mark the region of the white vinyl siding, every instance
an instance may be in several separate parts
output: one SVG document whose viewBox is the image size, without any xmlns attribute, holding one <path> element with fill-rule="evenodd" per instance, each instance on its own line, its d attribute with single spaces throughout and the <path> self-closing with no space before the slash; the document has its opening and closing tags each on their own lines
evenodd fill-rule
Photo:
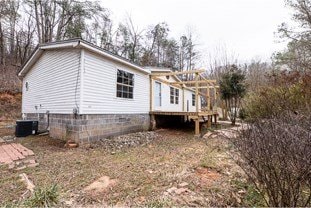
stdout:
<svg viewBox="0 0 311 208">
<path fill-rule="evenodd" d="M 178 88 L 173 88 L 179 90 L 179 96 L 177 96 L 177 102 L 179 104 L 175 104 L 176 102 L 175 98 L 176 96 L 174 96 L 174 101 L 173 105 L 170 101 L 171 96 L 170 93 L 170 86 L 163 82 L 161 82 L 161 101 L 161 106 L 159 106 L 155 105 L 155 83 L 161 81 L 153 81 L 153 91 L 154 95 L 153 104 L 153 110 L 158 111 L 177 112 L 182 112 L 182 89 Z M 170 80 L 169 78 L 170 81 L 177 81 L 174 79 Z M 167 82 L 167 80 L 164 76 L 164 80 L 166 80 Z M 162 76 L 161 79 L 163 79 Z"/>
<path fill-rule="evenodd" d="M 185 106 L 184 108 L 186 112 L 187 110 L 187 100 L 189 104 L 188 103 L 189 112 L 195 112 L 196 110 L 196 105 L 193 106 L 192 103 L 193 94 L 194 96 L 195 94 L 196 93 L 190 90 L 186 89 L 184 90 L 185 96 Z M 199 96 L 198 102 L 199 106 L 199 111 L 201 108 L 201 96 Z"/>
<path fill-rule="evenodd" d="M 144 74 L 137 70 L 127 66 L 117 63 L 85 50 L 84 57 L 84 64 L 83 77 L 82 114 L 132 114 L 149 113 L 149 74 Z M 133 99 L 123 98 L 119 98 L 116 93 L 117 73 L 117 69 L 134 74 L 134 80 Z"/>
<path fill-rule="evenodd" d="M 171 103 L 171 86 L 163 82 L 161 82 L 161 101 L 162 106 L 156 105 L 156 91 L 155 87 L 156 83 L 160 83 L 160 81 L 153 81 L 153 109 L 154 111 L 173 112 L 183 112 L 183 108 L 185 113 L 186 112 L 195 112 L 196 110 L 196 106 L 192 106 L 192 96 L 194 93 L 194 91 L 187 89 L 181 90 L 183 89 L 179 88 L 173 87 L 174 91 L 174 103 Z M 159 78 L 169 82 L 175 82 L 178 81 L 174 78 L 170 76 L 169 80 L 167 78 L 163 76 L 164 77 L 159 77 Z M 200 96 L 199 99 L 199 111 L 201 107 L 201 105 Z M 176 92 L 175 89 L 179 90 L 178 91 L 178 96 L 176 96 Z M 184 109 L 183 106 L 183 96 L 184 98 Z M 187 109 L 187 102 L 189 103 Z M 177 105 L 176 102 L 176 97 L 177 99 Z"/>
<path fill-rule="evenodd" d="M 45 51 L 33 66 L 23 79 L 23 85 L 22 89 L 23 93 L 22 102 L 22 113 L 47 113 L 45 112 L 64 114 L 72 113 L 74 108 L 76 108 L 79 104 L 80 83 L 79 60 L 80 50 L 74 49 L 63 49 L 57 50 Z M 28 83 L 28 90 L 26 90 L 26 83 Z"/>
</svg>

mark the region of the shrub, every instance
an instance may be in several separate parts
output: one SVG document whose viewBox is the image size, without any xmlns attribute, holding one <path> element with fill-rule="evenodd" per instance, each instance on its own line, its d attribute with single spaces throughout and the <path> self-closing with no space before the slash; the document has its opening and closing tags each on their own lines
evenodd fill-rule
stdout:
<svg viewBox="0 0 311 208">
<path fill-rule="evenodd" d="M 307 73 L 303 74 L 291 73 L 289 74 L 282 74 L 277 76 L 277 78 L 273 77 L 273 78 L 269 86 L 264 87 L 257 92 L 250 94 L 246 97 L 244 102 L 244 106 L 248 119 L 265 118 L 272 118 L 280 115 L 286 112 L 299 113 L 311 112 L 311 75 Z"/>
<path fill-rule="evenodd" d="M 0 91 L 0 120 L 16 119 L 16 118 L 20 117 L 21 105 L 21 100 L 22 98 L 20 93 L 16 94 L 10 93 L 1 93 Z"/>
<path fill-rule="evenodd" d="M 285 207 L 310 206 L 311 194 L 311 115 L 305 116 L 293 114 L 286 114 L 284 115 L 264 120 L 257 120 L 249 125 L 246 129 L 242 130 L 237 138 L 232 140 L 238 154 L 236 159 L 238 163 L 245 172 L 250 180 L 265 200 L 268 206 L 278 207 L 279 206 Z"/>
<path fill-rule="evenodd" d="M 37 188 L 33 194 L 33 196 L 25 202 L 25 205 L 31 207 L 50 207 L 55 206 L 58 202 L 59 192 L 58 194 L 58 189 L 57 185 L 53 185 L 48 187 L 42 188 Z"/>
</svg>

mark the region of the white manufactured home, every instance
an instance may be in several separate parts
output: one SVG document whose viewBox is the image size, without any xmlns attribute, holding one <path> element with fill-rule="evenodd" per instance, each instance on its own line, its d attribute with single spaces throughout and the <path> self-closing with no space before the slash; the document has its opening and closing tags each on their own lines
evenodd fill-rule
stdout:
<svg viewBox="0 0 311 208">
<path fill-rule="evenodd" d="M 105 137 L 131 132 L 149 130 L 155 115 L 166 113 L 188 116 L 182 113 L 201 112 L 201 98 L 194 89 L 185 87 L 184 84 L 177 85 L 173 83 L 182 81 L 168 69 L 144 68 L 87 42 L 80 39 L 70 40 L 39 45 L 21 69 L 18 75 L 23 79 L 22 113 L 24 119 L 38 120 L 40 129 L 47 129 L 52 137 L 67 139 L 72 139 L 78 142 L 88 142 Z M 168 76 L 162 76 L 164 72 Z M 161 75 L 156 77 L 152 75 Z"/>
</svg>

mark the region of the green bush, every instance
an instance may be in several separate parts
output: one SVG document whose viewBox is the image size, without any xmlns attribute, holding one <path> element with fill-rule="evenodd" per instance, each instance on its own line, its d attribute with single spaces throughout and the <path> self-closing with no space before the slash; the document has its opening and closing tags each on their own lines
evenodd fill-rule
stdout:
<svg viewBox="0 0 311 208">
<path fill-rule="evenodd" d="M 42 188 L 37 188 L 33 194 L 32 197 L 25 201 L 25 206 L 34 207 L 50 207 L 55 206 L 58 202 L 59 194 L 57 185 L 53 185 L 48 187 Z"/>
</svg>

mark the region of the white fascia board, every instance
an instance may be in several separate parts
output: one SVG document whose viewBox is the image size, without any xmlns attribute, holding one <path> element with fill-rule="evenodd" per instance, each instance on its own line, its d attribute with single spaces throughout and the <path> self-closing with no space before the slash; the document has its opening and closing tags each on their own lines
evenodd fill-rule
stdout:
<svg viewBox="0 0 311 208">
<path fill-rule="evenodd" d="M 143 68 L 131 63 L 127 61 L 110 54 L 98 49 L 91 46 L 82 42 L 80 44 L 81 47 L 85 47 L 84 48 L 99 54 L 104 56 L 108 58 L 121 63 L 136 69 L 146 74 L 150 74 L 149 70 L 147 70 Z"/>
</svg>

